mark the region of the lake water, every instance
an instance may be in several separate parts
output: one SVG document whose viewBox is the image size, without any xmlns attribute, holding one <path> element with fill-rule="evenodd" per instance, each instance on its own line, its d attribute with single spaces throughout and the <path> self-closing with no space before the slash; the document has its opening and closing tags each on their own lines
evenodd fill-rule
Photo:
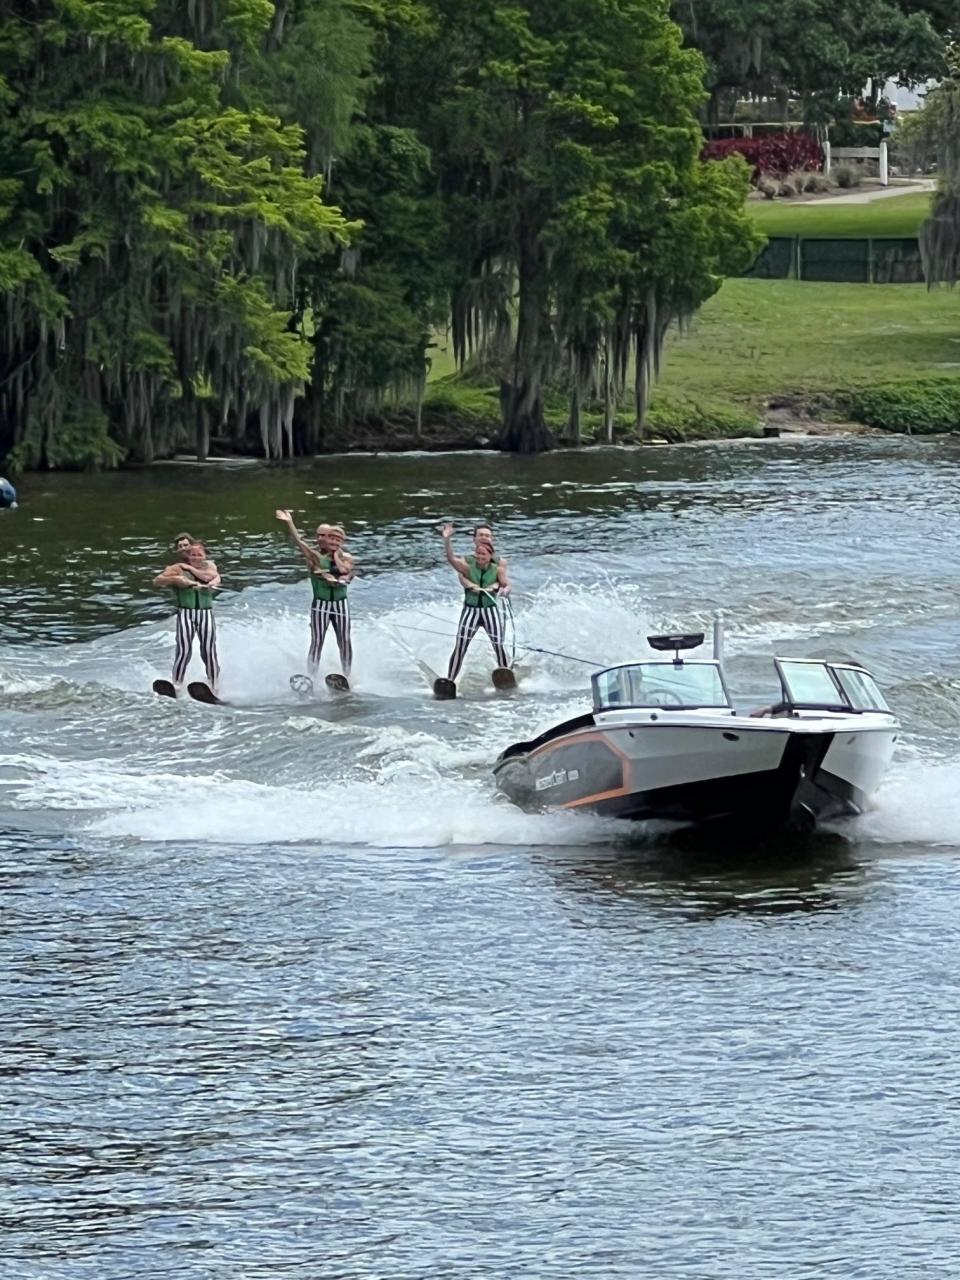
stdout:
<svg viewBox="0 0 960 1280">
<path fill-rule="evenodd" d="M 18 512 L 0 514 L 0 998 L 0 1214 L 3 1280 L 259 1280 L 512 1280 L 516 1277 L 859 1278 L 953 1277 L 958 1273 L 960 845 L 960 444 L 869 438 L 561 454 L 535 460 L 483 455 L 325 459 L 294 470 L 162 468 L 141 475 L 26 477 Z M 416 660 L 444 669 L 459 599 L 435 526 L 449 516 L 465 550 L 473 521 L 490 518 L 515 580 L 518 641 L 604 663 L 636 657 L 653 629 L 703 629 L 723 609 L 732 684 L 761 698 L 774 693 L 772 654 L 856 656 L 872 668 L 905 725 L 896 761 L 871 813 L 836 829 L 761 846 L 651 833 L 578 814 L 524 815 L 496 797 L 489 768 L 501 748 L 585 707 L 589 667 L 526 652 L 521 695 L 504 699 L 489 691 L 490 654 L 482 634 L 470 649 L 461 701 L 434 703 Z M 309 586 L 272 513 L 291 505 L 303 524 L 342 519 L 363 573 L 353 591 L 356 692 L 298 702 L 287 679 L 305 666 Z M 218 605 L 225 708 L 158 699 L 148 689 L 172 662 L 171 607 L 150 585 L 181 527 L 207 539 L 228 587 Z"/>
</svg>

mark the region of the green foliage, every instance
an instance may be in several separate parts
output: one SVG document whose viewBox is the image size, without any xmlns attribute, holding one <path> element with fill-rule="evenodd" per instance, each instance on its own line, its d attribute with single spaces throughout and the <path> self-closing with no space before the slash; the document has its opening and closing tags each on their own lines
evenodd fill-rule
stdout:
<svg viewBox="0 0 960 1280">
<path fill-rule="evenodd" d="M 845 189 L 858 187 L 862 180 L 862 173 L 857 165 L 838 165 L 834 170 L 833 175 L 838 187 Z"/>
<path fill-rule="evenodd" d="M 270 112 L 283 119 L 297 121 L 306 132 L 309 167 L 313 172 L 328 169 L 334 161 L 340 161 L 352 145 L 355 118 L 365 107 L 372 88 L 369 77 L 376 32 L 370 22 L 365 20 L 351 0 L 294 0 L 270 16 L 280 25 L 277 37 L 266 42 L 253 60 L 249 73 Z"/>
<path fill-rule="evenodd" d="M 311 306 L 322 317 L 315 334 L 316 362 L 311 399 L 328 405 L 336 429 L 373 408 L 389 391 L 421 387 L 426 377 L 431 326 L 444 322 L 447 285 L 443 252 L 446 231 L 428 150 L 412 131 L 385 124 L 357 126 L 352 145 L 341 166 L 338 189 L 345 206 L 364 221 L 340 272 L 332 276 L 326 262 L 309 279 Z"/>
<path fill-rule="evenodd" d="M 479 386 L 457 376 L 453 376 L 431 384 L 423 404 L 424 411 L 438 416 L 445 415 L 454 419 L 460 418 L 495 424 L 500 414 L 498 388 L 490 386 Z"/>
<path fill-rule="evenodd" d="M 762 432 L 757 413 L 745 407 L 721 399 L 683 394 L 655 402 L 649 412 L 644 437 L 675 442 L 690 440 L 760 437 Z M 452 422 L 466 421 L 494 428 L 499 416 L 499 392 L 497 387 L 468 377 L 457 375 L 431 383 L 423 407 L 425 412 Z M 604 433 L 603 409 L 595 405 L 583 411 L 582 434 L 584 441 L 601 441 Z M 562 395 L 552 395 L 545 406 L 546 419 L 555 430 L 562 432 L 566 422 L 566 408 Z M 615 438 L 624 441 L 639 441 L 632 415 L 618 414 L 614 426 Z"/>
<path fill-rule="evenodd" d="M 849 407 L 851 415 L 855 420 L 894 432 L 912 434 L 940 433 L 960 430 L 960 377 L 944 377 L 924 381 L 908 380 L 861 390 L 851 397 Z"/>
<path fill-rule="evenodd" d="M 0 318 L 11 339 L 0 356 L 0 449 L 32 441 L 40 464 L 109 462 L 113 454 L 90 424 L 105 419 L 112 438 L 147 458 L 184 442 L 183 431 L 192 429 L 198 452 L 205 452 L 211 417 L 194 388 L 209 385 L 224 416 L 235 406 L 250 405 L 272 424 L 263 442 L 268 452 L 281 452 L 292 396 L 309 370 L 308 353 L 290 318 L 297 261 L 346 241 L 354 227 L 322 199 L 322 181 L 306 173 L 303 129 L 262 109 L 255 84 L 244 94 L 227 75 L 235 57 L 260 46 L 275 15 L 270 0 L 230 0 L 218 8 L 216 30 L 205 4 L 183 6 L 172 0 L 59 0 L 37 4 L 34 22 L 8 14 L 0 20 Z"/>
<path fill-rule="evenodd" d="M 843 94 L 860 96 L 869 79 L 880 89 L 889 78 L 913 84 L 941 74 L 944 36 L 951 24 L 946 12 L 952 0 L 943 4 L 921 0 L 697 0 L 672 0 L 672 10 L 691 44 L 700 49 L 707 60 L 712 119 L 731 118 L 738 97 L 796 97 L 802 101 L 806 120 L 825 124 L 834 118 L 838 98 Z"/>
<path fill-rule="evenodd" d="M 929 285 L 945 284 L 954 285 L 960 276 L 960 43 L 952 42 L 947 51 L 948 73 L 941 84 L 930 94 L 927 110 L 931 113 L 930 130 L 935 142 L 940 167 L 938 187 L 933 200 L 929 218 L 921 229 L 920 240 L 925 276 Z"/>
<path fill-rule="evenodd" d="M 468 417 L 506 409 L 504 441 L 510 447 L 536 449 L 582 405 L 610 430 L 633 370 L 637 422 L 642 422 L 663 339 L 672 320 L 690 315 L 754 255 L 761 240 L 743 210 L 748 174 L 738 160 L 701 166 L 697 111 L 703 99 L 703 62 L 667 17 L 664 0 L 334 0 L 42 0 L 0 7 L 0 332 L 0 449 L 26 465 L 113 465 L 120 456 L 146 460 L 190 445 L 203 457 L 211 436 L 259 436 L 266 457 L 318 448 L 397 397 L 422 404 L 434 334 L 450 326 L 458 359 L 484 351 L 484 386 L 460 385 L 452 393 Z M 443 393 L 434 388 L 424 408 L 436 412 Z"/>
<path fill-rule="evenodd" d="M 762 435 L 762 428 L 756 413 L 735 405 L 716 401 L 705 401 L 691 397 L 680 397 L 652 405 L 648 418 L 648 429 L 651 434 L 672 441 L 694 439 L 756 438 Z"/>
<path fill-rule="evenodd" d="M 45 442 L 41 437 L 36 419 L 31 424 L 31 430 L 8 455 L 9 469 L 14 472 L 35 468 L 44 462 L 51 468 L 66 470 L 94 470 L 115 468 L 124 460 L 125 450 L 109 435 L 107 415 L 90 404 L 76 397 L 68 397 L 57 433 Z"/>
<path fill-rule="evenodd" d="M 698 162 L 700 136 L 695 113 L 703 95 L 699 56 L 684 49 L 659 0 L 482 0 L 466 8 L 454 0 L 425 0 L 429 36 L 401 42 L 394 61 L 399 75 L 394 98 L 431 149 L 445 200 L 453 291 L 453 342 L 461 362 L 476 350 L 511 350 L 502 365 L 505 387 L 504 444 L 527 451 L 550 443 L 543 409 L 549 384 L 566 365 L 580 396 L 602 377 L 608 403 L 620 395 L 629 351 L 639 346 L 644 389 L 669 317 L 715 290 L 732 242 L 754 241 L 741 207 L 746 188 L 742 169 L 724 168 L 722 177 L 704 173 Z"/>
</svg>

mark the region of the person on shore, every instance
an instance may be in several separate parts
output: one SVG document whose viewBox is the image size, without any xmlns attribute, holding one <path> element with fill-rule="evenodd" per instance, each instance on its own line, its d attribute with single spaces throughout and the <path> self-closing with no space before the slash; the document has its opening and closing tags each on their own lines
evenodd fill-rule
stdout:
<svg viewBox="0 0 960 1280">
<path fill-rule="evenodd" d="M 311 642 L 308 657 L 308 668 L 312 676 L 317 672 L 328 630 L 332 627 L 337 642 L 342 673 L 346 679 L 350 676 L 353 657 L 350 616 L 347 589 L 355 574 L 355 561 L 343 548 L 346 533 L 341 525 L 320 524 L 316 531 L 316 546 L 311 546 L 298 531 L 289 510 L 279 508 L 275 513 L 277 519 L 286 526 L 295 544 L 303 555 L 309 571 L 313 597 L 310 618 Z"/>
<path fill-rule="evenodd" d="M 449 660 L 447 678 L 456 681 L 470 644 L 478 629 L 482 627 L 488 635 L 499 667 L 509 668 L 510 662 L 506 652 L 504 636 L 504 617 L 498 605 L 498 597 L 508 595 L 510 588 L 504 561 L 496 556 L 492 542 L 483 537 L 475 537 L 474 553 L 466 558 L 457 556 L 452 550 L 453 525 L 447 524 L 441 530 L 446 558 L 457 573 L 465 593 L 453 651 Z M 490 532 L 488 526 L 478 526 L 478 530 Z"/>
<path fill-rule="evenodd" d="M 220 584 L 221 579 L 215 563 L 208 559 L 204 545 L 193 539 L 178 562 L 168 566 L 152 582 L 156 588 L 173 590 L 176 603 L 176 643 L 172 682 L 178 690 L 183 686 L 192 655 L 194 637 L 198 638 L 209 687 L 215 694 L 220 671 L 217 649 L 215 620 L 213 610 L 213 592 Z M 189 537 L 185 534 L 178 537 L 177 544 Z"/>
</svg>

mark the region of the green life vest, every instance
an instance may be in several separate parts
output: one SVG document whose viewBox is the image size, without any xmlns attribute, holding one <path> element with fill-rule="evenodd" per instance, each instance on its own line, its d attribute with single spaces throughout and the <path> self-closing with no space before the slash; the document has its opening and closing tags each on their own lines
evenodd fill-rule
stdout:
<svg viewBox="0 0 960 1280">
<path fill-rule="evenodd" d="M 311 578 L 313 597 L 314 601 L 338 601 L 347 598 L 347 585 L 333 585 L 323 579 L 315 571 Z M 336 573 L 337 569 L 334 559 L 329 555 L 320 555 L 318 568 L 320 572 Z"/>
<path fill-rule="evenodd" d="M 196 588 L 173 587 L 177 608 L 196 609 L 210 609 L 213 605 L 213 592 L 211 588 L 198 584 Z"/>
<path fill-rule="evenodd" d="M 496 606 L 496 595 L 487 594 L 497 582 L 499 562 L 496 558 L 484 569 L 480 568 L 474 556 L 465 558 L 468 567 L 467 578 L 481 588 L 487 588 L 487 592 L 466 590 L 464 603 L 468 606 L 478 606 L 482 608 L 491 608 Z"/>
</svg>

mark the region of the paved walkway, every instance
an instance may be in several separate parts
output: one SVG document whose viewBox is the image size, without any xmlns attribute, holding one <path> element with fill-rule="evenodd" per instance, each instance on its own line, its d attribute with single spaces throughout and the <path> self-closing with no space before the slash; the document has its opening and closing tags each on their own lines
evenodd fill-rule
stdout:
<svg viewBox="0 0 960 1280">
<path fill-rule="evenodd" d="M 864 191 L 858 190 L 846 195 L 828 197 L 799 204 L 795 207 L 820 207 L 825 204 L 866 204 L 876 200 L 910 194 L 929 193 L 936 189 L 937 182 L 928 178 L 907 183 Z"/>
</svg>

